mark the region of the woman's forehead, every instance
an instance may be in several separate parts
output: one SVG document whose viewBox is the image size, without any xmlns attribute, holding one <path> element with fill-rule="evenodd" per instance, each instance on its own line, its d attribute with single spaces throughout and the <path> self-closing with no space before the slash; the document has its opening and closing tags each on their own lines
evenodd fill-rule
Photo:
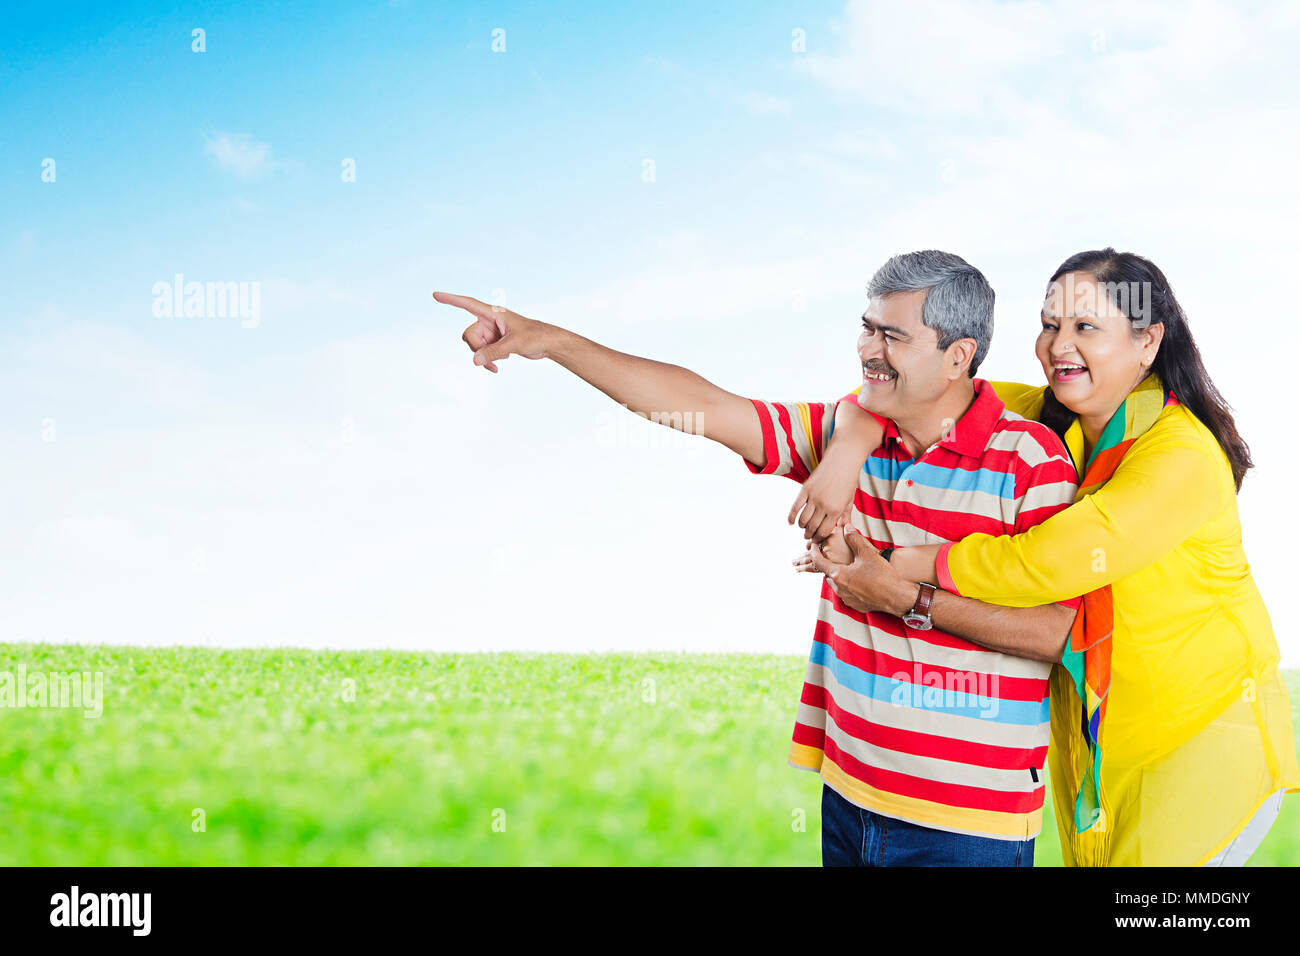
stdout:
<svg viewBox="0 0 1300 956">
<path fill-rule="evenodd" d="M 1122 312 L 1117 309 L 1101 283 L 1088 273 L 1068 273 L 1050 283 L 1045 294 L 1042 310 L 1044 317 L 1088 317 L 1093 318 L 1124 317 Z"/>
</svg>

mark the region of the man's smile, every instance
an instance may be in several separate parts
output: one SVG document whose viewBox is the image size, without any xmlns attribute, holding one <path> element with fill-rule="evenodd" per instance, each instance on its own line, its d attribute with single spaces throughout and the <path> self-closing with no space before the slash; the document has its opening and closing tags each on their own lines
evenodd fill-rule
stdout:
<svg viewBox="0 0 1300 956">
<path fill-rule="evenodd" d="M 870 368 L 864 365 L 863 370 L 864 382 L 871 385 L 882 385 L 892 382 L 897 377 L 896 373 L 878 369 Z"/>
</svg>

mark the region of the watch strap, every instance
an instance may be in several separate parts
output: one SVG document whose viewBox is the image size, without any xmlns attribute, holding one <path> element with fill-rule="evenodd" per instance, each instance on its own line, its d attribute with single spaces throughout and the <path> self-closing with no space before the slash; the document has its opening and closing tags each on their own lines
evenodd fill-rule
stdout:
<svg viewBox="0 0 1300 956">
<path fill-rule="evenodd" d="M 931 605 L 935 591 L 937 590 L 935 586 L 927 583 L 922 583 L 918 585 L 919 590 L 917 599 L 913 606 L 910 613 L 923 617 L 929 618 Z"/>
</svg>

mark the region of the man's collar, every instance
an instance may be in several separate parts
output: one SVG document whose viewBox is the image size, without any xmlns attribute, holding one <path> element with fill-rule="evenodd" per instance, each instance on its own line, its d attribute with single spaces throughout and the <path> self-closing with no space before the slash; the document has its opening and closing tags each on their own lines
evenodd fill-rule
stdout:
<svg viewBox="0 0 1300 956">
<path fill-rule="evenodd" d="M 982 457 L 995 428 L 1003 413 L 1005 406 L 989 383 L 982 379 L 974 379 L 975 396 L 971 405 L 940 445 L 951 449 L 962 456 Z"/>
<path fill-rule="evenodd" d="M 947 435 L 934 445 L 922 451 L 922 455 L 936 447 L 944 447 L 960 455 L 978 458 L 982 456 L 1005 407 L 990 384 L 984 379 L 975 379 L 973 383 L 975 395 L 972 403 L 964 414 L 948 431 Z M 897 424 L 893 419 L 888 419 L 884 427 L 882 442 L 892 437 L 901 443 L 901 438 Z"/>
<path fill-rule="evenodd" d="M 896 422 L 891 418 L 885 420 L 883 430 L 882 443 L 889 440 L 891 437 L 897 441 L 901 441 L 901 437 Z"/>
</svg>

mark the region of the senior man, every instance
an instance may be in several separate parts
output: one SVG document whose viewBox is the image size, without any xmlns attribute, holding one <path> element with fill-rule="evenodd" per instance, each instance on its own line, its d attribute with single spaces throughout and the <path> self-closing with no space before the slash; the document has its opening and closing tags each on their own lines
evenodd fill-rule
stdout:
<svg viewBox="0 0 1300 956">
<path fill-rule="evenodd" d="M 887 565 L 888 548 L 956 540 L 973 532 L 1017 534 L 1073 502 L 1075 475 L 1067 453 L 1052 431 L 1006 410 L 988 383 L 973 377 L 991 341 L 994 294 L 980 271 L 949 252 L 923 251 L 893 257 L 871 279 L 858 349 L 868 387 L 889 388 L 885 439 L 863 468 L 838 573 L 849 580 L 870 574 L 878 610 L 854 610 L 825 579 L 789 757 L 791 765 L 819 772 L 822 779 L 822 851 L 824 865 L 959 865 L 1030 866 L 1042 818 L 1045 756 L 1049 739 L 1048 678 L 1052 661 L 1059 660 L 1078 601 L 1031 608 L 1003 608 L 906 583 Z M 683 368 L 613 351 L 567 330 L 468 298 L 439 292 L 436 301 L 464 308 L 477 320 L 462 335 L 478 364 L 496 373 L 498 362 L 512 354 L 554 361 L 629 409 L 672 427 L 691 421 L 693 430 L 741 455 L 751 472 L 806 480 L 831 440 L 835 403 L 782 403 L 753 400 L 730 393 Z"/>
</svg>

